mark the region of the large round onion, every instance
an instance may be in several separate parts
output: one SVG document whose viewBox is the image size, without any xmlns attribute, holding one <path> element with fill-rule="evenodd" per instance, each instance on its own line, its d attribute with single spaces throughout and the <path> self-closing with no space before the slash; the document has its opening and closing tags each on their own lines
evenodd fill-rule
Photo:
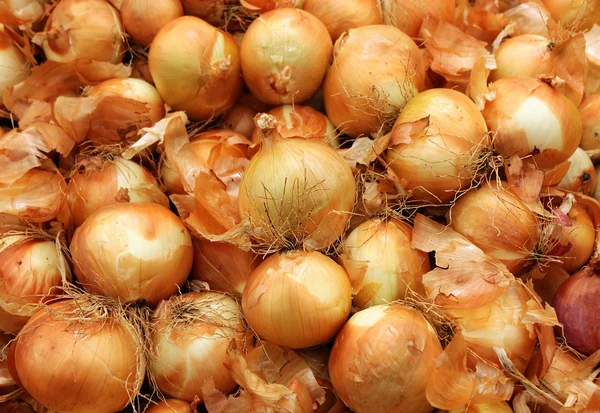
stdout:
<svg viewBox="0 0 600 413">
<path fill-rule="evenodd" d="M 421 52 L 411 38 L 395 27 L 382 25 L 372 25 L 349 30 L 347 34 L 338 39 L 335 45 L 334 62 L 327 75 L 324 85 L 324 101 L 327 115 L 339 130 L 353 137 L 381 132 L 388 129 L 409 100 L 424 88 L 425 66 Z"/>
<path fill-rule="evenodd" d="M 192 267 L 193 251 L 190 235 L 179 218 L 166 208 L 160 205 L 151 203 L 121 203 L 104 207 L 90 216 L 75 232 L 70 247 L 78 280 L 89 292 L 115 297 L 125 301 L 145 300 L 152 305 L 174 294 L 187 278 Z"/>
<path fill-rule="evenodd" d="M 399 411 L 415 413 L 428 413 L 434 410 L 426 400 L 425 390 L 430 376 L 434 370 L 436 357 L 441 354 L 442 348 L 435 331 L 417 310 L 398 305 L 372 307 L 357 313 L 349 320 L 337 336 L 329 360 L 329 371 L 332 383 L 337 393 L 352 410 L 358 413 L 383 413 Z"/>
<path fill-rule="evenodd" d="M 421 93 L 408 102 L 396 121 L 392 130 L 392 139 L 400 139 L 402 143 L 391 146 L 387 153 L 389 166 L 400 179 L 404 188 L 411 191 L 411 198 L 436 203 L 447 202 L 456 197 L 458 191 L 469 186 L 476 172 L 479 152 L 489 146 L 486 123 L 478 108 L 465 94 L 449 89 L 432 89 Z"/>
<path fill-rule="evenodd" d="M 406 297 L 409 291 L 415 292 L 424 296 L 425 292 L 421 280 L 422 275 L 430 270 L 428 255 L 411 247 L 412 229 L 410 225 L 394 219 L 384 220 L 375 218 L 362 223 L 349 234 L 345 240 L 342 261 L 353 285 L 354 303 L 360 309 L 382 304 L 386 304 Z"/>
<path fill-rule="evenodd" d="M 68 187 L 67 201 L 75 226 L 80 226 L 93 213 L 105 206 L 117 203 L 148 203 L 153 202 L 168 208 L 170 203 L 167 197 L 161 190 L 155 178 L 142 166 L 134 162 L 119 157 L 104 162 L 98 158 L 93 158 L 82 164 L 71 177 Z"/>
<path fill-rule="evenodd" d="M 183 16 L 183 9 L 180 0 L 124 0 L 120 9 L 124 27 L 126 31 L 132 38 L 137 43 L 145 47 L 149 46 L 160 29 L 169 22 L 179 17 Z"/>
<path fill-rule="evenodd" d="M 497 132 L 494 142 L 495 150 L 505 156 L 524 156 L 532 154 L 539 168 L 553 167 L 569 158 L 578 146 L 581 138 L 582 128 L 581 118 L 577 109 L 571 101 L 548 85 L 535 79 L 515 77 L 507 77 L 492 83 L 490 87 L 491 92 L 496 94 L 496 98 L 487 103 L 482 113 L 491 132 Z"/>
<path fill-rule="evenodd" d="M 583 149 L 577 148 L 573 155 L 567 160 L 571 163 L 568 171 L 558 185 L 558 188 L 575 192 L 580 192 L 586 195 L 590 195 L 593 194 L 596 184 L 596 175 L 593 162 Z"/>
<path fill-rule="evenodd" d="M 405 33 L 413 38 L 417 38 L 422 25 L 424 21 L 430 19 L 452 23 L 454 20 L 454 15 L 456 7 L 454 0 L 382 0 L 381 5 L 383 14 L 384 22 L 397 27 Z"/>
<path fill-rule="evenodd" d="M 516 273 L 524 267 L 540 237 L 540 225 L 535 214 L 510 191 L 492 183 L 470 191 L 456 201 L 447 218 L 453 229 L 463 235 L 489 255 L 498 259 L 504 263 L 512 273 Z"/>
<path fill-rule="evenodd" d="M 320 87 L 329 65 L 333 50 L 332 42 L 325 26 L 314 16 L 302 10 L 291 8 L 278 8 L 262 15 L 251 24 L 243 38 L 241 49 L 241 66 L 245 82 L 252 94 L 265 103 L 275 105 L 280 104 L 303 103 L 312 97 Z"/>
<path fill-rule="evenodd" d="M 9 353 L 9 363 L 18 377 L 14 377 L 32 397 L 51 411 L 112 413 L 123 409 L 139 391 L 144 380 L 145 366 L 141 353 L 142 343 L 138 333 L 117 310 L 100 308 L 79 300 L 68 300 L 52 304 L 36 313 L 19 334 Z"/>
<path fill-rule="evenodd" d="M 189 403 L 181 400 L 175 399 L 167 399 L 162 401 L 151 407 L 144 412 L 149 413 L 194 413 L 196 410 L 191 407 Z"/>
<path fill-rule="evenodd" d="M 580 146 L 585 150 L 593 150 L 600 149 L 600 120 L 597 114 L 600 112 L 600 93 L 585 98 L 579 106 L 579 110 L 581 117 L 583 129 Z"/>
<path fill-rule="evenodd" d="M 161 391 L 170 397 L 191 402 L 197 397 L 202 401 L 203 396 L 202 388 L 206 380 L 213 379 L 215 388 L 224 393 L 234 390 L 237 386 L 225 364 L 227 360 L 227 348 L 237 334 L 244 334 L 240 308 L 236 301 L 226 295 L 213 292 L 189 293 L 173 297 L 167 301 L 163 301 L 157 308 L 153 316 L 152 343 L 152 356 L 149 363 L 149 372 Z"/>
<path fill-rule="evenodd" d="M 151 45 L 149 56 L 149 68 L 157 89 L 164 101 L 176 110 L 184 110 L 191 120 L 206 120 L 224 113 L 235 103 L 242 90 L 239 49 L 233 37 L 196 17 L 184 16 L 171 21 L 160 30 Z"/>
<path fill-rule="evenodd" d="M 596 23 L 600 22 L 600 0 L 541 0 L 551 14 L 553 19 L 565 26 L 572 28 L 573 30 L 580 31 L 591 28 Z"/>
<path fill-rule="evenodd" d="M 124 43 L 124 36 L 120 14 L 107 0 L 61 0 L 54 9 L 47 21 L 45 29 L 48 38 L 41 44 L 48 60 L 63 62 L 79 59 L 90 59 L 117 63 L 121 61 L 125 50 Z"/>
<path fill-rule="evenodd" d="M 0 37 L 0 105 L 2 105 L 4 92 L 7 87 L 14 85 L 24 80 L 29 76 L 31 69 L 30 63 L 27 60 L 21 51 L 11 43 L 6 41 Z"/>
<path fill-rule="evenodd" d="M 245 288 L 242 300 L 243 313 L 248 323 L 260 337 L 275 344 L 292 348 L 305 348 L 319 345 L 333 338 L 346 321 L 351 309 L 351 286 L 347 274 L 342 267 L 321 253 L 313 252 L 292 251 L 272 255 L 256 268 Z"/>
</svg>

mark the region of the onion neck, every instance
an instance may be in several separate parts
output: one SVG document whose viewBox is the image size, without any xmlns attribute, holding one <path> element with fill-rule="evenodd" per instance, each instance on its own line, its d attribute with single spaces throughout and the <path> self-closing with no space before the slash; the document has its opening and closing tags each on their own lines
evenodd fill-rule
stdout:
<svg viewBox="0 0 600 413">
<path fill-rule="evenodd" d="M 258 135 L 259 141 L 261 145 L 261 149 L 271 150 L 276 143 L 283 139 L 277 128 L 278 127 L 278 123 L 276 119 L 273 115 L 266 113 L 258 113 L 254 119 L 255 125 L 258 130 Z"/>
</svg>

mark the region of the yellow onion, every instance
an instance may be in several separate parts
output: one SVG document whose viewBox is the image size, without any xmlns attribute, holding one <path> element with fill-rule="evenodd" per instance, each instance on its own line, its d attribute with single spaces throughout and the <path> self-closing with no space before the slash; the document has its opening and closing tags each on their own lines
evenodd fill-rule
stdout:
<svg viewBox="0 0 600 413">
<path fill-rule="evenodd" d="M 11 377 L 9 371 L 8 367 L 7 358 L 9 347 L 10 342 L 14 337 L 8 334 L 0 333 L 0 397 L 19 389 L 18 385 L 15 382 Z M 10 409 L 8 413 L 13 413 Z M 15 413 L 21 412 L 17 410 Z"/>
<path fill-rule="evenodd" d="M 272 255 L 257 267 L 245 287 L 242 302 L 243 313 L 250 326 L 260 337 L 275 344 L 292 348 L 305 348 L 322 344 L 334 337 L 346 321 L 350 313 L 352 299 L 350 282 L 344 269 L 329 258 L 318 252 L 289 251 Z"/>
<path fill-rule="evenodd" d="M 156 180 L 146 168 L 134 162 L 126 160 L 120 157 L 115 157 L 111 160 L 103 161 L 98 158 L 89 158 L 80 162 L 68 185 L 67 201 L 75 226 L 81 226 L 86 219 L 93 213 L 105 206 L 117 203 L 140 203 L 153 202 L 168 208 L 169 204 L 168 198 L 161 190 Z"/>
<path fill-rule="evenodd" d="M 479 154 L 490 145 L 485 121 L 477 107 L 465 94 L 449 89 L 432 89 L 421 93 L 408 102 L 396 121 L 392 130 L 392 142 L 387 154 L 388 165 L 399 178 L 401 185 L 407 190 L 412 191 L 411 198 L 424 201 L 438 203 L 447 202 L 456 197 L 457 191 L 469 187 L 481 165 L 477 164 Z"/>
<path fill-rule="evenodd" d="M 351 169 L 344 160 L 334 149 L 319 141 L 296 138 L 283 139 L 276 130 L 277 124 L 272 115 L 262 114 L 256 118 L 256 124 L 261 130 L 263 140 L 260 150 L 252 159 L 245 172 L 239 192 L 239 205 L 242 216 L 250 218 L 254 234 L 259 243 L 265 243 L 270 246 L 301 245 L 315 249 L 327 248 L 341 236 L 344 231 L 354 205 L 356 194 L 356 186 Z"/>
<path fill-rule="evenodd" d="M 595 199 L 600 200 L 600 184 L 597 184 L 595 189 L 592 195 Z M 595 166 L 596 182 L 599 182 L 600 180 L 600 165 Z"/>
<path fill-rule="evenodd" d="M 245 286 L 252 273 L 262 261 L 260 257 L 251 251 L 245 251 L 232 244 L 208 241 L 203 239 L 194 239 L 194 263 L 192 271 L 191 278 L 197 280 L 207 282 L 211 288 L 218 291 L 229 292 L 241 296 Z"/>
<path fill-rule="evenodd" d="M 259 100 L 272 105 L 298 103 L 302 103 L 310 99 L 320 87 L 328 69 L 333 51 L 332 41 L 324 24 L 311 14 L 302 10 L 291 8 L 274 9 L 262 15 L 251 24 L 243 39 L 241 49 L 241 65 L 244 79 L 248 88 Z"/>
<path fill-rule="evenodd" d="M 568 160 L 571 164 L 567 173 L 557 186 L 559 187 L 557 188 L 575 192 L 580 192 L 586 195 L 590 195 L 593 193 L 596 186 L 596 175 L 593 162 L 583 149 L 578 148 Z"/>
<path fill-rule="evenodd" d="M 542 0 L 543 5 L 548 9 L 554 19 L 559 23 L 574 30 L 579 31 L 591 28 L 593 24 L 600 22 L 600 1 L 596 0 Z"/>
<path fill-rule="evenodd" d="M 202 389 L 206 380 L 212 378 L 216 388 L 224 393 L 228 393 L 235 389 L 237 385 L 226 366 L 227 356 L 227 348 L 236 335 L 243 334 L 243 327 L 240 308 L 236 301 L 227 295 L 213 292 L 193 292 L 173 297 L 161 303 L 156 309 L 153 316 L 153 326 L 151 338 L 152 352 L 148 367 L 150 375 L 163 393 L 170 397 L 191 402 L 197 397 L 202 401 L 203 397 Z"/>
<path fill-rule="evenodd" d="M 71 242 L 70 247 L 78 280 L 88 292 L 118 298 L 124 301 L 144 300 L 153 305 L 175 293 L 188 277 L 193 262 L 193 250 L 190 235 L 179 218 L 166 208 L 160 205 L 151 203 L 122 203 L 107 206 L 95 212 L 76 230 Z"/>
<path fill-rule="evenodd" d="M 456 7 L 455 0 L 382 0 L 381 5 L 385 23 L 397 27 L 412 38 L 417 38 L 423 22 L 427 20 L 443 21 L 451 24 L 454 20 L 454 15 Z"/>
<path fill-rule="evenodd" d="M 21 25 L 34 22 L 42 17 L 45 11 L 45 6 L 50 0 L 4 0 L 0 5 L 0 20 L 3 24 L 16 25 Z"/>
<path fill-rule="evenodd" d="M 509 190 L 504 188 L 498 184 L 492 183 L 470 191 L 458 199 L 450 211 L 447 218 L 453 229 L 467 238 L 487 254 L 503 262 L 511 272 L 516 273 L 524 267 L 528 258 L 532 253 L 540 237 L 539 223 L 535 214 Z"/>
<path fill-rule="evenodd" d="M 65 62 L 73 61 L 77 59 L 90 59 L 115 63 L 121 62 L 125 50 L 124 43 L 124 36 L 121 19 L 118 11 L 107 0 L 61 0 L 54 9 L 48 19 L 45 28 L 45 37 L 42 46 L 47 59 L 52 61 Z"/>
<path fill-rule="evenodd" d="M 566 222 L 562 224 L 558 235 L 560 245 L 569 247 L 567 252 L 560 256 L 560 266 L 566 271 L 570 273 L 575 272 L 588 262 L 594 250 L 596 233 L 595 227 L 591 217 L 579 203 L 574 203 L 568 213 Z"/>
<path fill-rule="evenodd" d="M 167 399 L 162 401 L 151 407 L 144 412 L 149 413 L 192 413 L 196 411 L 195 409 L 190 406 L 190 403 L 181 400 L 175 399 Z"/>
<path fill-rule="evenodd" d="M 524 34 L 504 40 L 495 53 L 497 68 L 490 73 L 490 80 L 496 80 L 504 77 L 519 76 L 530 77 L 537 78 L 539 74 L 549 76 L 553 71 L 554 62 L 552 58 L 552 51 L 556 46 L 556 44 L 544 36 L 536 34 Z"/>
<path fill-rule="evenodd" d="M 221 125 L 225 129 L 231 130 L 251 140 L 255 128 L 254 123 L 254 118 L 258 112 L 249 106 L 237 102 L 225 115 L 221 121 Z"/>
<path fill-rule="evenodd" d="M 579 111 L 582 122 L 582 134 L 580 147 L 585 150 L 593 150 L 600 149 L 600 121 L 597 115 L 600 110 L 600 93 L 585 98 L 579 107 Z"/>
<path fill-rule="evenodd" d="M 239 49 L 233 37 L 196 17 L 184 16 L 171 21 L 160 30 L 151 45 L 149 56 L 149 68 L 157 89 L 164 101 L 174 109 L 185 111 L 191 120 L 206 120 L 224 113 L 235 103 L 241 92 L 242 84 Z"/>
<path fill-rule="evenodd" d="M 469 404 L 466 408 L 456 409 L 451 410 L 447 413 L 513 413 L 513 411 L 508 403 L 503 401 L 492 403 L 477 403 Z"/>
<path fill-rule="evenodd" d="M 324 83 L 324 102 L 327 115 L 339 130 L 353 137 L 386 131 L 409 100 L 424 88 L 425 74 L 425 64 L 421 52 L 411 38 L 396 28 L 383 25 L 372 25 L 349 30 L 347 34 L 339 38 L 335 43 L 334 62 L 328 73 Z"/>
<path fill-rule="evenodd" d="M 302 8 L 304 0 L 240 0 L 240 3 L 242 6 L 250 11 L 257 13 L 264 13 L 268 11 L 272 10 L 276 8 Z"/>
<path fill-rule="evenodd" d="M 496 98 L 486 103 L 483 115 L 490 131 L 496 132 L 494 143 L 495 150 L 502 155 L 509 157 L 514 155 L 523 156 L 531 154 L 540 168 L 553 167 L 569 158 L 578 146 L 581 138 L 582 128 L 581 118 L 577 109 L 571 101 L 548 85 L 535 79 L 516 77 L 507 77 L 492 83 L 490 89 Z"/>
<path fill-rule="evenodd" d="M 144 380 L 145 363 L 141 354 L 143 345 L 138 330 L 133 327 L 117 309 L 107 309 L 79 299 L 58 302 L 44 308 L 35 314 L 19 334 L 9 353 L 9 365 L 14 365 L 15 378 L 33 398 L 51 411 L 112 413 L 125 407 L 139 391 Z"/>
<path fill-rule="evenodd" d="M 597 23 L 592 28 L 584 33 L 584 36 L 586 44 L 585 52 L 586 56 L 588 69 L 587 78 L 585 86 L 585 95 L 589 97 L 600 91 L 600 27 Z"/>
<path fill-rule="evenodd" d="M 422 275 L 430 270 L 428 255 L 411 247 L 412 229 L 410 225 L 394 219 L 385 220 L 374 218 L 362 223 L 349 234 L 345 240 L 342 261 L 352 283 L 354 296 L 354 305 L 361 309 L 387 303 L 406 298 L 408 292 L 414 292 L 424 296 L 424 291 L 421 279 Z"/>
<path fill-rule="evenodd" d="M 29 75 L 31 71 L 31 66 L 22 52 L 13 44 L 6 39 L 0 37 L 0 105 L 2 105 L 4 92 L 9 86 L 12 86 L 26 79 Z"/>
<path fill-rule="evenodd" d="M 145 47 L 149 46 L 160 29 L 169 22 L 179 17 L 183 16 L 183 9 L 180 0 L 124 0 L 120 10 L 125 30 L 132 38 L 135 42 Z"/>
<path fill-rule="evenodd" d="M 383 20 L 380 4 L 378 0 L 304 0 L 304 4 L 303 9 L 319 18 L 325 25 L 331 37 L 334 42 L 345 32 L 351 29 L 364 26 L 382 24 Z"/>
<path fill-rule="evenodd" d="M 397 411 L 416 413 L 428 413 L 434 410 L 425 397 L 425 389 L 435 366 L 435 358 L 441 354 L 442 348 L 435 331 L 422 315 L 415 309 L 398 305 L 372 307 L 357 313 L 349 320 L 337 336 L 329 360 L 329 371 L 332 383 L 337 393 L 347 406 L 357 413 L 381 413 Z"/>
</svg>

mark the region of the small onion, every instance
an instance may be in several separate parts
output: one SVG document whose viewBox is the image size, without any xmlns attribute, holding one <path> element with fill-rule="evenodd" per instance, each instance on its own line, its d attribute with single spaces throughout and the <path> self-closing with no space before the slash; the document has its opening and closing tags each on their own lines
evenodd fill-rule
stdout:
<svg viewBox="0 0 600 413">
<path fill-rule="evenodd" d="M 600 22 L 600 0 L 542 0 L 543 5 L 548 9 L 554 19 L 562 25 L 577 31 L 581 31 L 589 28 L 596 23 Z"/>
<path fill-rule="evenodd" d="M 454 409 L 447 412 L 449 413 L 513 413 L 513 411 L 508 403 L 503 401 L 492 403 L 472 403 L 467 407 L 459 409 Z"/>
<path fill-rule="evenodd" d="M 421 53 L 412 39 L 397 28 L 383 25 L 372 25 L 349 30 L 347 34 L 339 38 L 335 45 L 334 62 L 327 74 L 324 84 L 324 102 L 327 115 L 339 130 L 354 137 L 376 133 L 389 127 L 409 100 L 424 88 L 425 74 L 425 63 Z"/>
<path fill-rule="evenodd" d="M 553 72 L 554 66 L 554 61 L 551 52 L 556 45 L 550 40 L 547 37 L 535 34 L 525 34 L 504 40 L 495 53 L 497 68 L 490 75 L 490 80 L 494 81 L 505 77 L 518 76 L 537 78 L 540 75 L 550 76 Z"/>
<path fill-rule="evenodd" d="M 12 86 L 26 79 L 29 75 L 31 71 L 31 66 L 22 52 L 12 44 L 0 37 L 0 105 L 2 105 L 4 92 L 9 86 Z"/>
<path fill-rule="evenodd" d="M 372 307 L 357 313 L 349 320 L 337 336 L 329 360 L 329 371 L 332 383 L 339 396 L 356 413 L 383 413 L 399 411 L 415 413 L 428 413 L 434 410 L 429 404 L 425 396 L 425 391 L 430 376 L 434 373 L 435 359 L 442 353 L 442 348 L 434 329 L 416 309 L 398 305 Z"/>
<path fill-rule="evenodd" d="M 188 277 L 193 262 L 193 250 L 190 235 L 179 218 L 166 208 L 160 205 L 151 203 L 126 203 L 107 206 L 93 213 L 75 232 L 70 247 L 78 280 L 89 292 L 118 298 L 124 301 L 134 301 L 142 299 L 153 305 L 175 293 Z"/>
<path fill-rule="evenodd" d="M 412 229 L 410 225 L 394 219 L 385 220 L 377 219 L 371 219 L 362 223 L 349 234 L 345 240 L 342 261 L 352 283 L 355 296 L 354 305 L 361 309 L 387 303 L 406 298 L 408 292 L 413 291 L 424 297 L 425 293 L 421 280 L 422 275 L 430 270 L 428 255 L 411 247 Z M 393 250 L 393 254 L 388 253 Z"/>
<path fill-rule="evenodd" d="M 596 185 L 596 175 L 593 162 L 583 149 L 578 148 L 568 160 L 571 164 L 567 173 L 557 186 L 559 187 L 557 188 L 575 192 L 580 192 L 586 195 L 590 195 L 594 192 Z"/>
<path fill-rule="evenodd" d="M 49 0 L 4 0 L 0 5 L 0 19 L 4 24 L 17 25 L 21 25 L 34 22 L 42 17 L 45 11 L 45 5 L 51 1 Z"/>
<path fill-rule="evenodd" d="M 225 115 L 221 121 L 221 125 L 225 129 L 231 130 L 251 140 L 255 128 L 254 123 L 254 117 L 258 114 L 256 110 L 246 105 L 237 102 Z"/>
<path fill-rule="evenodd" d="M 507 77 L 492 83 L 490 87 L 491 92 L 496 94 L 495 99 L 486 103 L 483 115 L 490 131 L 497 132 L 494 142 L 495 150 L 502 155 L 509 157 L 515 155 L 522 157 L 531 154 L 540 168 L 553 167 L 569 158 L 575 151 L 581 139 L 582 127 L 581 118 L 577 109 L 571 101 L 548 85 L 535 79 L 516 77 Z"/>
<path fill-rule="evenodd" d="M 243 333 L 243 327 L 240 308 L 236 301 L 227 295 L 213 292 L 191 293 L 174 296 L 169 301 L 163 301 L 156 309 L 153 316 L 152 345 L 152 355 L 148 366 L 150 375 L 155 381 L 161 391 L 168 396 L 191 402 L 197 397 L 202 401 L 203 397 L 202 387 L 205 381 L 212 378 L 216 389 L 228 394 L 238 386 L 226 366 L 228 345 L 238 334 Z"/>
<path fill-rule="evenodd" d="M 570 245 L 570 249 L 560 257 L 561 267 L 566 271 L 571 273 L 575 272 L 588 262 L 594 250 L 596 233 L 595 227 L 591 217 L 581 205 L 575 203 L 571 208 L 568 214 L 569 224 L 561 227 L 560 242 L 561 245 Z"/>
<path fill-rule="evenodd" d="M 585 150 L 593 150 L 600 149 L 600 118 L 597 116 L 600 111 L 600 93 L 586 97 L 580 105 L 579 107 L 579 111 L 582 121 L 582 126 L 583 128 L 580 147 Z"/>
<path fill-rule="evenodd" d="M 352 299 L 350 282 L 344 269 L 329 258 L 318 252 L 291 251 L 272 255 L 256 268 L 245 287 L 242 302 L 243 313 L 250 326 L 260 337 L 275 344 L 292 348 L 305 348 L 322 344 L 334 337 L 346 321 L 350 313 Z"/>
<path fill-rule="evenodd" d="M 164 101 L 174 109 L 185 111 L 191 120 L 206 120 L 224 113 L 235 103 L 242 90 L 239 49 L 232 36 L 211 26 L 197 17 L 183 16 L 168 23 L 159 31 L 151 45 L 149 56 L 150 71 L 156 87 Z"/>
<path fill-rule="evenodd" d="M 402 143 L 393 144 L 387 152 L 389 166 L 400 179 L 404 189 L 412 191 L 411 198 L 436 203 L 447 202 L 456 197 L 458 191 L 469 186 L 474 177 L 478 152 L 489 145 L 486 123 L 478 108 L 465 94 L 449 89 L 432 89 L 421 93 L 408 102 L 396 121 L 392 130 L 392 140 L 397 140 Z M 405 131 L 410 127 L 410 132 Z"/>
<path fill-rule="evenodd" d="M 306 11 L 314 15 L 325 24 L 334 43 L 343 33 L 351 29 L 371 25 L 383 24 L 383 19 L 379 0 L 305 0 L 303 8 Z"/>
<path fill-rule="evenodd" d="M 119 13 L 107 0 L 61 0 L 53 10 L 47 21 L 45 29 L 47 36 L 42 45 L 45 54 L 48 60 L 63 62 L 72 61 L 79 59 L 90 59 L 115 63 L 121 62 L 125 50 L 123 29 Z"/>
<path fill-rule="evenodd" d="M 183 16 L 183 9 L 180 0 L 124 0 L 120 10 L 125 30 L 132 38 L 135 42 L 145 47 L 149 46 L 160 29 L 169 22 L 179 17 Z"/>
<path fill-rule="evenodd" d="M 276 8 L 302 8 L 304 0 L 240 0 L 240 3 L 242 6 L 250 11 L 257 13 L 264 13 L 268 11 L 272 10 Z"/>
<path fill-rule="evenodd" d="M 451 23 L 454 21 L 454 16 L 456 7 L 455 0 L 382 0 L 381 5 L 384 21 L 387 24 L 397 27 L 412 38 L 417 38 L 422 25 L 424 21 L 429 19 Z"/>
<path fill-rule="evenodd" d="M 197 411 L 191 407 L 189 403 L 181 400 L 175 399 L 167 399 L 160 402 L 146 410 L 145 413 L 192 413 Z"/>
<path fill-rule="evenodd" d="M 584 268 L 564 282 L 555 294 L 553 304 L 559 320 L 563 324 L 564 335 L 569 345 L 582 353 L 591 354 L 600 349 L 600 303 L 598 299 L 600 292 L 600 275 L 593 264 Z"/>
<path fill-rule="evenodd" d="M 328 69 L 333 51 L 332 41 L 325 26 L 314 16 L 302 10 L 291 8 L 274 9 L 262 15 L 251 24 L 243 39 L 241 49 L 241 65 L 244 79 L 248 88 L 259 100 L 272 105 L 298 103 L 302 103 L 310 99 L 320 87 Z"/>
</svg>

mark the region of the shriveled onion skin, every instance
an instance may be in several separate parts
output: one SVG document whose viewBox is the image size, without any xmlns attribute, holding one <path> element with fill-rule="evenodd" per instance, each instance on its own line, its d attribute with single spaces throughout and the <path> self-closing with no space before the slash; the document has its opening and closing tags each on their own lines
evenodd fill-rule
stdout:
<svg viewBox="0 0 600 413">
<path fill-rule="evenodd" d="M 180 0 L 124 0 L 120 10 L 125 30 L 132 38 L 137 43 L 145 47 L 149 46 L 156 35 L 165 24 L 174 19 L 183 16 L 183 9 Z"/>
<path fill-rule="evenodd" d="M 385 23 L 397 27 L 405 33 L 413 38 L 417 38 L 423 21 L 430 19 L 451 23 L 454 19 L 454 15 L 456 7 L 454 0 L 382 0 L 381 4 L 384 21 Z"/>
</svg>

